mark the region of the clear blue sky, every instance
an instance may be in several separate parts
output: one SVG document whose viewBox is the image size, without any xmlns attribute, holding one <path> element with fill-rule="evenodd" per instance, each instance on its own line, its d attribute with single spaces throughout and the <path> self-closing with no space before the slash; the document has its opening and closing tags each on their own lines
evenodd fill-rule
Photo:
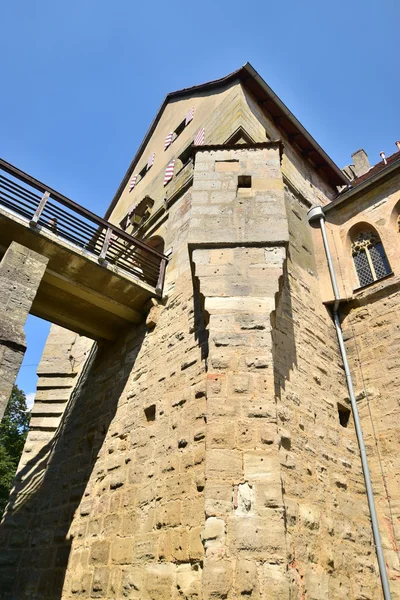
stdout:
<svg viewBox="0 0 400 600">
<path fill-rule="evenodd" d="M 104 213 L 127 167 L 166 93 L 223 76 L 249 61 L 340 167 L 349 163 L 351 153 L 361 147 L 365 148 L 372 162 L 378 162 L 381 149 L 389 155 L 395 151 L 394 141 L 400 138 L 399 105 L 400 98 L 399 47 L 400 0 L 339 0 L 328 2 L 317 0 L 252 1 L 244 3 L 237 0 L 142 2 L 130 0 L 70 0 L 63 2 L 48 0 L 16 0 L 2 3 L 0 47 L 1 57 L 0 132 L 0 156 L 99 214 Z M 38 363 L 46 335 L 46 325 L 30 317 L 27 328 L 29 350 L 24 365 Z M 18 382 L 27 393 L 33 392 L 36 384 L 35 367 L 23 366 Z"/>
</svg>

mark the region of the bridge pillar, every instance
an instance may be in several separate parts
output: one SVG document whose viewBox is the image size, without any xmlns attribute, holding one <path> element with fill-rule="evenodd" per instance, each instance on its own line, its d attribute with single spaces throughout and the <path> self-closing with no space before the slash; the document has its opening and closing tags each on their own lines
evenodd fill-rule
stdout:
<svg viewBox="0 0 400 600">
<path fill-rule="evenodd" d="M 15 242 L 12 242 L 0 263 L 0 421 L 1 421 L 26 350 L 26 341 L 24 327 L 27 317 L 48 263 L 48 258 Z"/>
</svg>

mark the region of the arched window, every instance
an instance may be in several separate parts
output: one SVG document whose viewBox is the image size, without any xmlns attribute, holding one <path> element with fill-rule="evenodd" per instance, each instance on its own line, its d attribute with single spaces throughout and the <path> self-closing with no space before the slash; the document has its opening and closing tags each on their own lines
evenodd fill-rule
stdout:
<svg viewBox="0 0 400 600">
<path fill-rule="evenodd" d="M 356 237 L 352 243 L 352 254 L 355 267 L 358 276 L 360 287 L 363 287 L 384 277 L 391 272 L 390 266 L 386 256 L 384 248 L 378 234 L 372 231 L 363 231 Z"/>
<path fill-rule="evenodd" d="M 164 252 L 164 244 L 165 246 L 164 240 L 161 236 L 157 235 L 147 239 L 142 240 L 147 244 L 147 245 L 157 250 L 162 253 Z"/>
</svg>

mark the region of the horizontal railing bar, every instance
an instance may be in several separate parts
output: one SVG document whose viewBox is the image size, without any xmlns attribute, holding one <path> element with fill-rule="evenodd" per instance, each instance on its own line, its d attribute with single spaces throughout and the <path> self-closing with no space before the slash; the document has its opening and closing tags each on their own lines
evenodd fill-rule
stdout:
<svg viewBox="0 0 400 600">
<path fill-rule="evenodd" d="M 92 231 L 96 231 L 99 227 L 99 225 L 86 217 L 84 217 L 69 207 L 61 203 L 57 200 L 52 197 L 50 197 L 48 204 L 55 207 L 65 215 L 72 217 L 78 221 L 86 224 L 86 226 L 91 227 Z"/>
<path fill-rule="evenodd" d="M 113 264 L 116 264 L 118 267 L 130 270 L 135 272 L 136 273 L 142 273 L 146 278 L 151 279 L 157 279 L 158 275 L 158 272 L 153 272 L 148 270 L 143 267 L 143 265 L 138 265 L 127 263 L 114 263 L 108 259 L 107 260 Z"/>
<path fill-rule="evenodd" d="M 84 224 L 91 229 L 92 232 L 94 232 L 100 227 L 96 224 L 91 220 L 76 214 L 73 210 L 64 208 L 64 205 L 60 204 L 57 200 L 54 200 L 51 196 L 48 203 L 48 206 L 51 206 L 58 210 L 62 214 L 70 218 L 73 218 L 80 222 Z"/>
<path fill-rule="evenodd" d="M 141 260 L 145 260 L 150 263 L 158 266 L 160 263 L 160 261 L 155 259 L 155 257 L 149 254 L 147 254 L 142 251 L 138 251 L 131 247 L 129 248 L 125 247 L 121 247 L 121 245 L 114 240 L 110 246 L 116 251 L 120 252 L 121 256 L 127 256 L 140 258 Z"/>
<path fill-rule="evenodd" d="M 92 254 L 96 254 L 90 249 L 86 248 L 87 243 L 81 239 L 64 230 L 60 226 L 55 227 L 46 221 L 40 220 L 39 218 L 39 225 L 44 228 L 57 235 L 74 243 L 78 247 L 84 249 L 88 249 Z"/>
<path fill-rule="evenodd" d="M 20 215 L 24 216 L 28 219 L 30 219 L 32 215 L 32 211 L 28 211 L 22 208 L 17 211 L 15 205 L 7 201 L 2 199 L 2 205 L 5 206 L 14 212 Z"/>
<path fill-rule="evenodd" d="M 110 260 L 110 257 L 106 256 L 105 260 L 109 263 L 116 266 L 118 268 L 134 274 L 139 277 L 142 276 L 146 280 L 156 282 L 158 273 L 151 273 L 142 268 L 142 266 L 123 262 L 123 263 L 116 261 Z"/>
<path fill-rule="evenodd" d="M 67 213 L 58 207 L 48 202 L 45 207 L 43 211 L 47 213 L 53 213 L 58 218 L 62 219 L 71 223 L 75 226 L 81 228 L 79 229 L 85 230 L 87 234 L 93 236 L 98 229 L 87 224 L 79 219 L 74 218 L 71 214 Z"/>
<path fill-rule="evenodd" d="M 12 189 L 10 186 L 6 186 L 0 182 L 0 187 L 3 191 L 3 193 L 7 193 L 10 195 L 15 198 L 16 197 L 32 204 L 32 206 L 38 206 L 40 200 L 35 197 L 34 198 L 29 196 L 29 195 L 21 193 L 17 190 Z"/>
<path fill-rule="evenodd" d="M 147 257 L 142 254 L 132 252 L 130 253 L 125 250 L 121 252 L 120 248 L 115 247 L 115 243 L 109 246 L 109 251 L 116 255 L 122 260 L 137 260 L 143 262 L 145 262 L 154 268 L 159 268 L 160 262 L 158 261 L 153 261 L 148 257 Z"/>
<path fill-rule="evenodd" d="M 142 257 L 146 256 L 155 263 L 159 264 L 160 260 L 156 257 L 140 249 L 138 249 L 133 246 L 126 246 L 122 244 L 120 240 L 114 238 L 111 243 L 112 247 L 118 249 L 121 253 L 125 253 L 134 254 Z"/>
<path fill-rule="evenodd" d="M 138 263 L 133 266 L 140 268 L 146 269 L 150 273 L 158 274 L 159 270 L 159 266 L 150 265 L 143 261 L 135 259 L 136 258 L 130 259 L 120 259 L 115 253 L 111 252 L 107 252 L 106 258 L 109 260 L 116 260 L 120 264 L 129 264 Z"/>
<path fill-rule="evenodd" d="M 0 173 L 0 180 L 1 180 L 12 186 L 25 194 L 28 194 L 37 199 L 40 200 L 41 196 L 36 194 L 31 190 L 27 189 L 23 187 L 13 180 L 6 177 Z"/>
<path fill-rule="evenodd" d="M 51 218 L 49 219 L 46 215 L 39 218 L 39 224 L 48 228 L 61 235 L 64 232 L 75 237 L 75 239 L 80 240 L 80 244 L 84 244 L 85 246 L 89 246 L 90 241 L 87 236 L 83 234 L 75 228 L 69 224 L 57 222 L 58 223 L 53 223 Z"/>
<path fill-rule="evenodd" d="M 32 204 L 38 205 L 40 201 L 40 198 L 32 194 L 25 194 L 24 195 L 23 190 L 19 190 L 18 188 L 13 188 L 15 187 L 7 184 L 9 183 L 4 183 L 4 180 L 0 180 L 0 188 L 8 192 L 8 193 L 33 203 Z"/>
<path fill-rule="evenodd" d="M 18 210 L 18 207 L 21 205 L 27 206 L 32 213 L 36 210 L 36 206 L 34 206 L 26 200 L 24 199 L 20 199 L 16 200 L 14 195 L 11 195 L 3 190 L 4 191 L 0 191 L 0 196 L 1 198 L 6 197 L 11 201 L 12 201 L 14 205 L 16 210 Z"/>
<path fill-rule="evenodd" d="M 93 221 L 97 224 L 109 228 L 119 236 L 136 246 L 143 249 L 160 258 L 166 258 L 165 255 L 128 234 L 118 227 L 93 213 L 89 210 L 79 205 L 65 196 L 59 193 L 55 190 L 32 177 L 0 158 L 0 166 L 3 170 L 28 184 L 42 192 L 48 191 L 51 197 L 66 206 L 72 209 L 79 214 Z"/>
</svg>

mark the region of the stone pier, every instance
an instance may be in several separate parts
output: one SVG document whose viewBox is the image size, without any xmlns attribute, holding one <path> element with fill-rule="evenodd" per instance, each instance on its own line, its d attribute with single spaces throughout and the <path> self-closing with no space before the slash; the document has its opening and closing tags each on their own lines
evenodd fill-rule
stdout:
<svg viewBox="0 0 400 600">
<path fill-rule="evenodd" d="M 1 300 L 0 307 L 0 420 L 2 419 L 26 349 L 26 342 L 24 328 L 27 317 L 48 263 L 47 258 L 13 241 L 6 252 L 0 264 L 0 296 Z"/>
</svg>

